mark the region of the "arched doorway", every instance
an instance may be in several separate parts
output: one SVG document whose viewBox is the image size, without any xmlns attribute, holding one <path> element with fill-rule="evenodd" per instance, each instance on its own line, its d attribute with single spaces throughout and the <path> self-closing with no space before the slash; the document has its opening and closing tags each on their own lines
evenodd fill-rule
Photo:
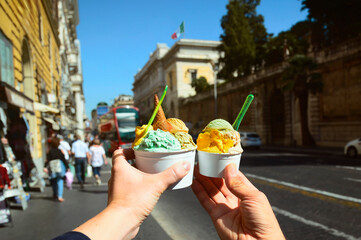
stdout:
<svg viewBox="0 0 361 240">
<path fill-rule="evenodd" d="M 28 40 L 25 37 L 22 43 L 22 54 L 21 58 L 22 62 L 22 77 L 23 91 L 26 96 L 33 100 L 34 100 L 34 81 L 33 74 L 32 63 L 29 44 Z M 36 116 L 29 113 L 25 113 L 24 115 L 28 122 L 30 128 L 28 132 L 27 140 L 30 148 L 32 157 L 39 170 L 38 161 L 37 163 L 35 159 L 39 157 L 37 153 L 38 152 L 37 143 L 38 138 L 36 128 L 37 130 Z"/>
<path fill-rule="evenodd" d="M 271 118 L 271 143 L 274 144 L 283 145 L 284 143 L 285 131 L 285 113 L 284 106 L 285 108 L 284 100 L 284 96 L 282 92 L 278 89 L 277 88 L 272 95 L 271 100 L 271 112 L 270 110 Z"/>
</svg>

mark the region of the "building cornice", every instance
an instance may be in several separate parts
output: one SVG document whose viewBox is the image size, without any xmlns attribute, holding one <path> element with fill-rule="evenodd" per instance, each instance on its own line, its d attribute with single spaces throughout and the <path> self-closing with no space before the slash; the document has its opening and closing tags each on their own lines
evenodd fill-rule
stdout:
<svg viewBox="0 0 361 240">
<path fill-rule="evenodd" d="M 51 5 L 50 1 L 46 0 L 41 0 L 42 3 L 47 16 L 49 22 L 54 36 L 54 38 L 56 42 L 58 47 L 61 45 L 58 35 L 58 31 L 57 24 L 52 17 Z"/>
</svg>

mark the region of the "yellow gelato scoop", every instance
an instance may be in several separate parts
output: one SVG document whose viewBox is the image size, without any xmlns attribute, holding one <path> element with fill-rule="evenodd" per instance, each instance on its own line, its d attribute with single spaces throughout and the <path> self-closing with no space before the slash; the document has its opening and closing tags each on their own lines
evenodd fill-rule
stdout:
<svg viewBox="0 0 361 240">
<path fill-rule="evenodd" d="M 143 139 L 146 135 L 146 131 L 147 125 L 143 125 L 141 126 L 137 126 L 135 130 L 135 134 L 136 136 L 134 141 L 132 147 L 139 145 L 141 143 Z M 151 124 L 148 132 L 153 130 L 153 126 L 152 128 Z"/>
</svg>

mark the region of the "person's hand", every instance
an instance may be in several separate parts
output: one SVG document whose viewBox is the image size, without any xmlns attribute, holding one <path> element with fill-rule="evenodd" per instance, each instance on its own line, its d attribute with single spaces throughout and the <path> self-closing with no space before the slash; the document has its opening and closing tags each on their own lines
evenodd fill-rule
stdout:
<svg viewBox="0 0 361 240">
<path fill-rule="evenodd" d="M 200 202 L 210 216 L 221 239 L 285 239 L 266 196 L 261 192 L 237 169 L 235 164 L 229 164 L 225 170 L 225 179 L 221 178 L 211 178 L 201 175 L 196 167 L 195 172 L 195 179 L 192 185 L 192 189 Z"/>
<path fill-rule="evenodd" d="M 50 171 L 46 168 L 43 168 L 43 171 L 48 174 L 49 172 Z"/>
<path fill-rule="evenodd" d="M 93 218 L 74 230 L 83 233 L 93 240 L 102 239 L 127 239 L 134 238 L 139 230 L 140 225 L 151 212 L 158 200 L 161 194 L 171 185 L 182 179 L 190 171 L 190 164 L 187 162 L 182 162 L 175 164 L 163 172 L 156 174 L 148 174 L 144 173 L 130 165 L 127 160 L 135 159 L 133 149 L 118 149 L 113 153 L 112 164 L 111 177 L 108 183 L 108 205 L 106 209 Z"/>
<path fill-rule="evenodd" d="M 68 167 L 67 172 L 70 172 L 70 168 L 69 169 Z"/>
<path fill-rule="evenodd" d="M 119 149 L 114 152 L 113 159 L 112 175 L 109 181 L 108 205 L 111 206 L 126 208 L 130 209 L 137 219 L 140 225 L 153 209 L 160 196 L 169 186 L 182 179 L 187 174 L 190 169 L 190 164 L 186 162 L 182 162 L 174 165 L 165 171 L 158 174 L 146 174 L 131 166 L 127 161 L 135 158 L 133 149 Z"/>
</svg>

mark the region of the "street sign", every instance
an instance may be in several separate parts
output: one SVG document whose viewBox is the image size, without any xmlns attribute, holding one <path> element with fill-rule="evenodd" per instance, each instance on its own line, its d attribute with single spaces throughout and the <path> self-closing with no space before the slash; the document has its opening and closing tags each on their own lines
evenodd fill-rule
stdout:
<svg viewBox="0 0 361 240">
<path fill-rule="evenodd" d="M 102 115 L 103 115 L 109 111 L 109 107 L 107 106 L 97 106 L 97 115 L 98 117 Z"/>
</svg>

